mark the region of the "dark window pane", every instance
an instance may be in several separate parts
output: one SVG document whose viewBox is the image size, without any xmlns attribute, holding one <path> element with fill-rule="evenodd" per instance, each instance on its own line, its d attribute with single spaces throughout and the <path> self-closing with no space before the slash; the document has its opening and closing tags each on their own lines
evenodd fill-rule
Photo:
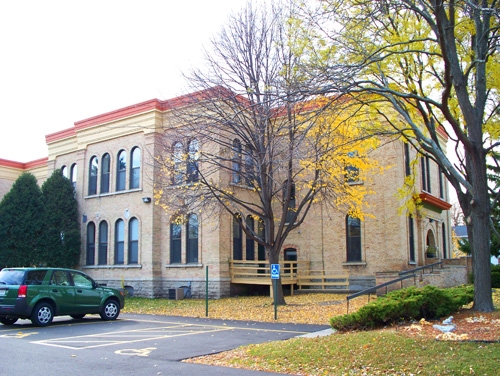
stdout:
<svg viewBox="0 0 500 376">
<path fill-rule="evenodd" d="M 347 216 L 346 220 L 347 238 L 347 261 L 361 261 L 361 224 L 360 219 Z"/>
</svg>

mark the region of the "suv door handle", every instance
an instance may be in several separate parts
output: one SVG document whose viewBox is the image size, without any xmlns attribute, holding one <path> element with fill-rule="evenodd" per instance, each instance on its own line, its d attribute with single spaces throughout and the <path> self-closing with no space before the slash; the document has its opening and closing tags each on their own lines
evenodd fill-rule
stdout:
<svg viewBox="0 0 500 376">
<path fill-rule="evenodd" d="M 80 293 L 84 292 L 80 289 L 77 289 L 78 294 L 79 293 Z"/>
<path fill-rule="evenodd" d="M 57 293 L 58 291 L 58 289 L 53 289 L 52 292 Z"/>
</svg>

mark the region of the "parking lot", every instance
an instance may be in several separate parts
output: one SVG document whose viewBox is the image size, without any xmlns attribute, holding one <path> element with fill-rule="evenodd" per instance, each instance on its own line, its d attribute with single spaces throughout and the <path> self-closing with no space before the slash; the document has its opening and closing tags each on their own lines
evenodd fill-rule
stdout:
<svg viewBox="0 0 500 376">
<path fill-rule="evenodd" d="M 81 320 L 72 320 L 68 317 L 57 317 L 51 326 L 41 328 L 32 326 L 29 320 L 20 320 L 13 326 L 0 326 L 0 337 L 2 370 L 6 373 L 20 375 L 27 372 L 42 373 L 49 375 L 84 371 L 88 375 L 159 375 L 163 374 L 194 375 L 202 373 L 208 375 L 253 375 L 259 372 L 181 363 L 183 359 L 229 350 L 247 344 L 286 339 L 326 329 L 328 327 L 315 325 L 266 323 L 231 321 L 162 316 L 122 314 L 117 321 L 101 321 L 98 316 L 88 316 Z"/>
</svg>

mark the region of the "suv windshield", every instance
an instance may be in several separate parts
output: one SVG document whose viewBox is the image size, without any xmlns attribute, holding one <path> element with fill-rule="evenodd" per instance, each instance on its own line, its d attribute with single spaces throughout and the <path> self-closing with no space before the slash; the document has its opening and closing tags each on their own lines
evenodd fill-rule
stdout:
<svg viewBox="0 0 500 376">
<path fill-rule="evenodd" d="M 0 284 L 13 285 L 20 285 L 23 283 L 23 279 L 25 274 L 24 270 L 3 269 L 0 273 Z"/>
</svg>

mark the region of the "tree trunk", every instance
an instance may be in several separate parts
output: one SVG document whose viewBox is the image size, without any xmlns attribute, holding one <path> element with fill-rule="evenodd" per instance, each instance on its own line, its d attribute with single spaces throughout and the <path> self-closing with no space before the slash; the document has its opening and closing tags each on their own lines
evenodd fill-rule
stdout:
<svg viewBox="0 0 500 376">
<path fill-rule="evenodd" d="M 285 302 L 282 283 L 281 277 L 281 273 L 280 272 L 280 277 L 277 281 L 277 293 L 275 298 L 278 305 L 286 305 L 286 300 Z M 271 268 L 271 264 L 279 264 L 279 250 L 271 249 L 269 255 L 269 262 Z M 271 283 L 271 287 L 272 289 L 272 285 Z"/>
<path fill-rule="evenodd" d="M 491 270 L 490 237 L 489 217 L 490 215 L 490 203 L 488 193 L 488 184 L 486 172 L 486 160 L 482 153 L 476 149 L 472 148 L 466 156 L 467 169 L 471 183 L 474 188 L 474 192 L 469 192 L 465 195 L 459 196 L 460 204 L 465 215 L 468 234 L 472 257 L 474 285 L 474 310 L 482 312 L 492 312 L 494 308 L 491 291 Z"/>
</svg>

